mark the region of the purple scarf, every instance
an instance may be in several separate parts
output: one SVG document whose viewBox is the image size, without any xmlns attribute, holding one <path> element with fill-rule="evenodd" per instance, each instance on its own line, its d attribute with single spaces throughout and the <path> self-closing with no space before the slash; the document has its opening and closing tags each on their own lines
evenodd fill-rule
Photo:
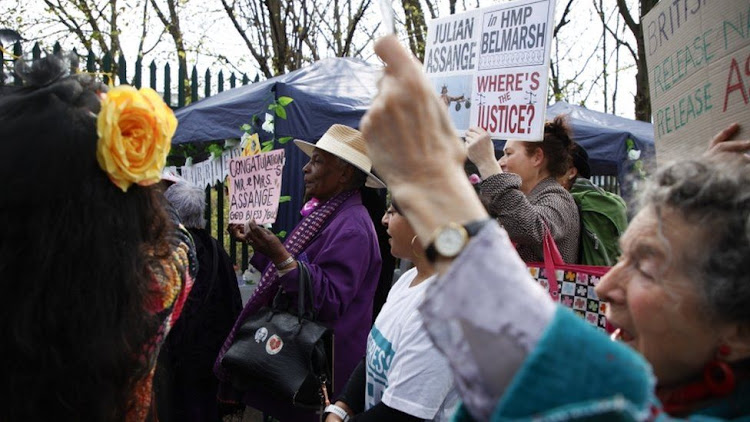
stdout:
<svg viewBox="0 0 750 422">
<path fill-rule="evenodd" d="M 279 286 L 277 269 L 272 264 L 267 266 L 255 290 L 235 322 L 233 327 L 224 343 L 214 364 L 214 372 L 220 380 L 225 381 L 229 378 L 221 365 L 221 361 L 234 340 L 236 333 L 248 317 L 258 312 L 261 308 L 270 304 L 277 291 Z M 290 254 L 296 258 L 318 234 L 327 223 L 329 219 L 343 203 L 357 192 L 357 190 L 351 190 L 338 194 L 313 210 L 308 216 L 303 218 L 283 244 Z"/>
</svg>

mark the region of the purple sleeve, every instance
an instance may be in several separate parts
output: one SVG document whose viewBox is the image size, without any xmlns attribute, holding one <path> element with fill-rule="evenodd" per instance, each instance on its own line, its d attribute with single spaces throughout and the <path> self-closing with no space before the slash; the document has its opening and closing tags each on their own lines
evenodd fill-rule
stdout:
<svg viewBox="0 0 750 422">
<path fill-rule="evenodd" d="M 322 321 L 335 321 L 346 311 L 349 305 L 357 295 L 362 285 L 366 281 L 368 270 L 374 265 L 379 267 L 380 263 L 372 261 L 372 254 L 367 251 L 367 242 L 359 229 L 349 229 L 341 232 L 327 241 L 314 260 L 306 264 L 310 270 L 315 306 L 318 310 L 318 318 Z M 295 293 L 299 290 L 298 286 L 299 270 L 295 269 L 279 278 L 281 284 L 286 291 Z M 379 261 L 379 251 L 375 251 Z"/>
<path fill-rule="evenodd" d="M 250 258 L 249 262 L 254 268 L 263 273 L 268 265 L 272 263 L 270 259 L 264 255 L 260 253 L 254 253 L 252 257 Z"/>
</svg>

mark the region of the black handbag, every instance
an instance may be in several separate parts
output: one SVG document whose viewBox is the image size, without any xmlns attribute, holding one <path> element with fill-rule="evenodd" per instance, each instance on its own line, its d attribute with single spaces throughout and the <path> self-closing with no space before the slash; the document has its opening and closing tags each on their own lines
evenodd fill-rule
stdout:
<svg viewBox="0 0 750 422">
<path fill-rule="evenodd" d="M 299 291 L 296 309 L 289 304 L 289 298 L 280 287 L 271 306 L 263 308 L 256 314 L 249 317 L 240 327 L 232 344 L 220 362 L 228 373 L 231 384 L 240 391 L 264 391 L 273 393 L 279 398 L 299 408 L 319 409 L 326 401 L 328 393 L 331 389 L 332 347 L 332 330 L 316 321 L 317 313 L 314 309 L 310 273 L 305 264 L 298 261 L 299 275 Z"/>
</svg>

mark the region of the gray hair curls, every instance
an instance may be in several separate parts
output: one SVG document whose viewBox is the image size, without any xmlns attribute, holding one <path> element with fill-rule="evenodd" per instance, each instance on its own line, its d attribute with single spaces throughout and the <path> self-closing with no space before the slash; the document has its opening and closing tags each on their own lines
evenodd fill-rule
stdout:
<svg viewBox="0 0 750 422">
<path fill-rule="evenodd" d="M 678 212 L 687 222 L 703 229 L 704 237 L 693 245 L 681 245 L 686 248 L 697 247 L 702 249 L 701 259 L 691 264 L 693 268 L 688 270 L 698 285 L 710 313 L 720 320 L 729 322 L 750 323 L 750 166 L 744 158 L 730 153 L 707 158 L 694 159 L 670 164 L 659 171 L 644 194 L 642 205 L 653 206 L 658 210 L 665 208 Z"/>
<path fill-rule="evenodd" d="M 205 228 L 206 222 L 204 215 L 206 203 L 205 202 L 205 195 L 204 190 L 184 182 L 178 182 L 167 188 L 164 194 L 166 198 L 175 209 L 185 227 L 201 229 Z"/>
</svg>

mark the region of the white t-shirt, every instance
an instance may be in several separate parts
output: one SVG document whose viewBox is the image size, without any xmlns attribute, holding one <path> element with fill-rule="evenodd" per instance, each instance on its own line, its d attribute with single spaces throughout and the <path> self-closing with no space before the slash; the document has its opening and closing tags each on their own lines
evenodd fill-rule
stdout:
<svg viewBox="0 0 750 422">
<path fill-rule="evenodd" d="M 414 287 L 409 287 L 418 272 L 413 268 L 403 274 L 390 290 L 387 300 L 379 314 L 368 337 L 366 368 L 365 411 L 381 401 L 392 408 L 422 419 L 438 421 L 449 421 L 458 403 L 458 396 L 454 386 L 452 374 L 447 361 L 432 343 L 424 327 L 418 307 L 423 302 L 425 289 L 435 278 L 431 277 Z"/>
</svg>

